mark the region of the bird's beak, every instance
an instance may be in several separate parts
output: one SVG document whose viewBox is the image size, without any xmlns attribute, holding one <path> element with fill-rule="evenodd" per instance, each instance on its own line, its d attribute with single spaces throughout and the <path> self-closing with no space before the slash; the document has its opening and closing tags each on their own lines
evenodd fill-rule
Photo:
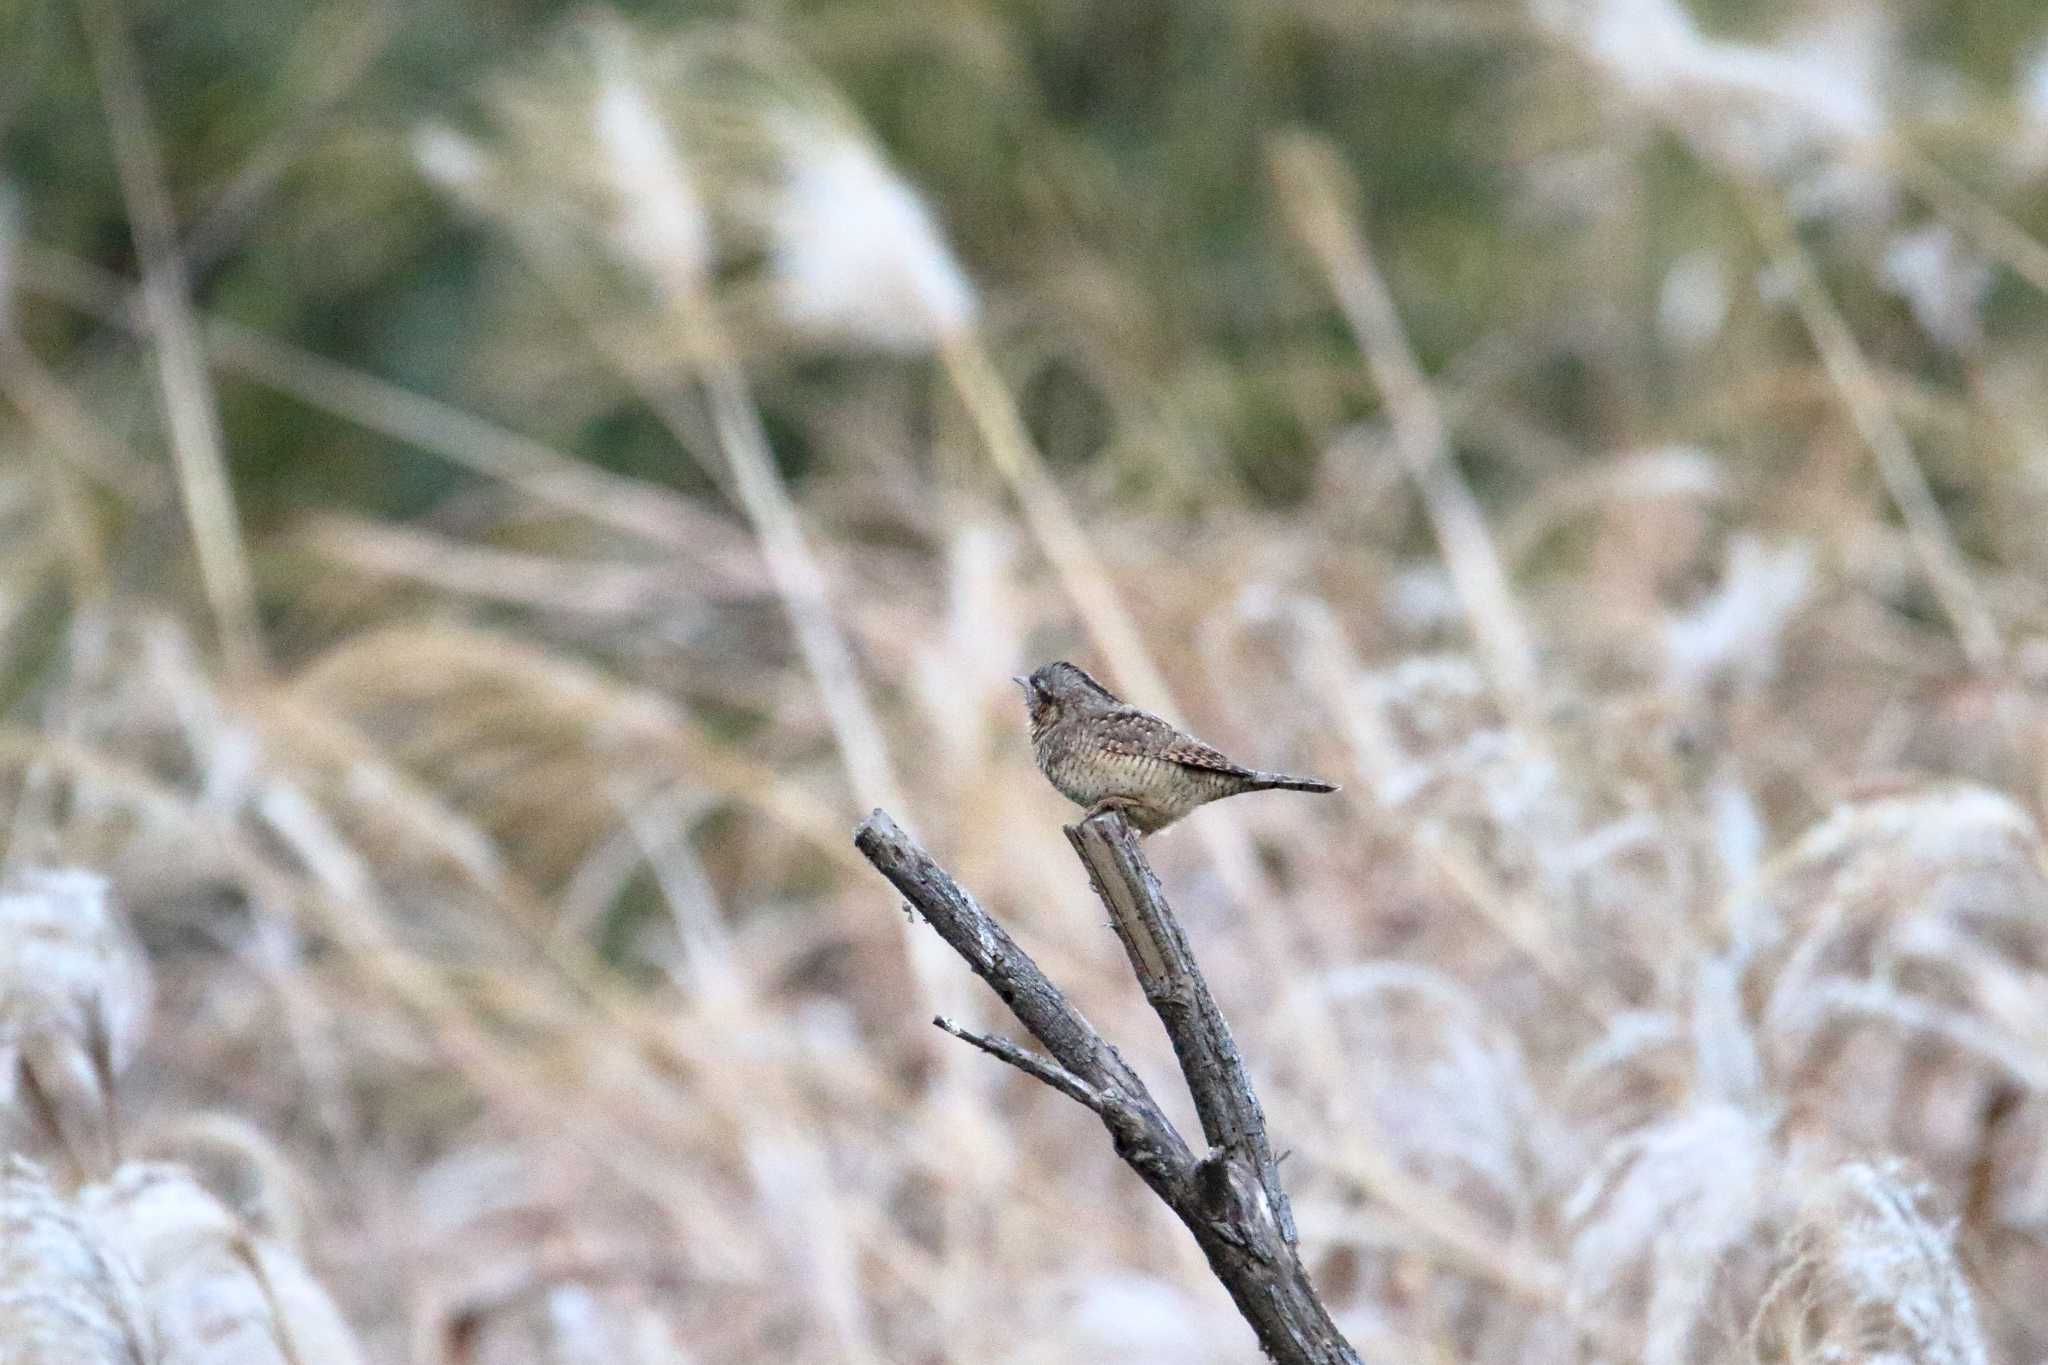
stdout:
<svg viewBox="0 0 2048 1365">
<path fill-rule="evenodd" d="M 1011 681 L 1017 684 L 1028 692 L 1031 687 L 1031 682 L 1028 676 L 1022 675 L 1013 675 Z"/>
</svg>

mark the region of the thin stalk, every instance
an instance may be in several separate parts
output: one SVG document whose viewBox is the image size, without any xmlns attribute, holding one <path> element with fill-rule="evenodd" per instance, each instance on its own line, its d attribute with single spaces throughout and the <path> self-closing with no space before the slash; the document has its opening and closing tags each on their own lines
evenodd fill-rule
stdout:
<svg viewBox="0 0 2048 1365">
<path fill-rule="evenodd" d="M 801 656 L 820 694 L 846 775 L 858 803 L 868 808 L 900 802 L 900 788 L 880 726 L 831 607 L 825 579 L 777 470 L 760 416 L 706 290 L 697 282 L 665 271 L 656 281 L 663 297 L 687 329 L 689 347 L 730 473 L 733 493 L 751 524 L 771 580 L 791 621 Z M 549 241 L 541 234 L 514 230 L 514 237 L 531 265 L 584 327 L 587 337 L 647 402 L 652 411 L 684 446 L 691 444 L 686 413 L 645 371 L 642 363 L 611 339 L 581 305 L 556 268 Z"/>
<path fill-rule="evenodd" d="M 177 243 L 174 219 L 132 43 L 115 0 L 80 0 L 136 247 L 144 267 L 143 302 L 155 348 L 160 390 L 183 502 L 197 554 L 201 578 L 230 676 L 247 677 L 263 669 L 263 652 L 253 584 L 228 472 L 216 399 L 206 365 Z"/>
<path fill-rule="evenodd" d="M 1833 301 L 1783 209 L 1768 191 L 1751 185 L 1742 196 L 1760 241 L 1778 270 L 1794 284 L 1794 305 L 1854 426 L 1871 453 L 1883 484 L 1905 523 L 1908 538 L 1973 670 L 1995 672 L 2004 657 L 2004 645 L 1998 626 L 1950 532 L 1886 390 Z"/>
<path fill-rule="evenodd" d="M 1135 623 L 1116 592 L 1111 576 L 1045 467 L 1008 390 L 977 333 L 964 329 L 945 336 L 939 352 L 945 371 L 980 434 L 990 458 L 1016 498 L 1026 522 L 1113 673 L 1126 690 L 1179 716 L 1169 685 L 1146 648 Z"/>
<path fill-rule="evenodd" d="M 52 401 L 63 389 L 41 366 L 5 318 L 0 318 L 0 394 L 12 403 L 37 430 L 36 449 L 48 491 L 47 496 L 64 544 L 73 586 L 72 597 L 77 605 L 101 600 L 107 585 L 106 555 L 84 478 L 68 457 L 68 436 L 85 433 L 65 421 L 59 401 Z"/>
<path fill-rule="evenodd" d="M 1488 676 L 1509 711 L 1526 721 L 1538 715 L 1538 668 L 1525 621 L 1480 508 L 1452 459 L 1445 416 L 1411 349 L 1391 293 L 1341 193 L 1342 173 L 1329 149 L 1302 137 L 1276 143 L 1271 155 L 1283 210 L 1322 270 L 1385 403 L 1396 450 L 1407 465 L 1465 611 Z"/>
<path fill-rule="evenodd" d="M 1887 162 L 1911 188 L 1987 252 L 2038 291 L 2048 294 L 2048 246 L 1964 183 L 1903 142 L 1891 142 L 1882 149 Z"/>
<path fill-rule="evenodd" d="M 237 237 L 273 195 L 308 141 L 335 123 L 335 109 L 372 69 L 397 31 L 402 9 L 392 0 L 342 0 L 304 26 L 296 45 L 303 52 L 317 52 L 316 67 L 302 79 L 286 83 L 297 104 L 263 136 L 184 238 L 183 255 L 190 269 L 201 269 L 228 251 Z M 349 27 L 338 35 L 328 30 L 328 25 L 345 22 Z"/>
<path fill-rule="evenodd" d="M 737 494 L 758 535 L 763 554 L 832 727 L 849 781 L 863 809 L 907 809 L 882 731 L 859 676 L 851 649 L 834 618 L 823 573 L 804 535 L 793 503 L 775 467 L 766 433 L 743 374 L 723 334 L 711 301 L 699 290 L 689 302 L 696 363 L 718 437 L 731 465 Z M 960 1010 L 965 986 L 950 970 L 944 946 L 906 919 L 901 924 L 904 959 L 926 1009 Z"/>
<path fill-rule="evenodd" d="M 730 535 L 726 521 L 665 487 L 595 468 L 533 438 L 449 404 L 338 363 L 224 318 L 202 316 L 204 342 L 213 365 L 369 431 L 374 431 L 487 477 L 509 484 L 537 502 L 553 506 L 698 560 L 717 560 L 716 543 Z M 51 299 L 139 335 L 147 333 L 148 322 L 127 305 L 127 282 L 79 259 L 45 248 L 28 248 L 14 284 L 22 292 Z M 112 462 L 109 455 L 93 466 L 96 472 Z"/>
<path fill-rule="evenodd" d="M 757 534 L 770 575 L 794 629 L 799 649 L 823 702 L 851 786 L 861 807 L 903 809 L 902 791 L 878 721 L 858 673 L 853 652 L 835 618 L 823 572 L 801 526 L 795 505 L 780 477 L 757 406 L 711 309 L 700 296 L 693 317 L 699 375 L 717 434 L 730 463 L 739 500 Z"/>
</svg>

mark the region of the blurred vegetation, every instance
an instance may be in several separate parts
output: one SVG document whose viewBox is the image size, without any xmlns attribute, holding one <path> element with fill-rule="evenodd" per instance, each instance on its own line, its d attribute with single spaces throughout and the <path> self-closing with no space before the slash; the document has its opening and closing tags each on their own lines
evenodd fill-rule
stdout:
<svg viewBox="0 0 2048 1365">
<path fill-rule="evenodd" d="M 1376 1359 L 1789 1363 L 1880 1338 L 1917 1361 L 2046 1355 L 2048 1057 L 2048 389 L 2048 22 L 2037 0 L 1176 0 L 857 0 L 591 9 L 511 0 L 0 0 L 0 853 L 106 873 L 161 984 L 122 1115 L 235 1114 L 309 1185 L 306 1251 L 377 1359 L 564 1361 L 570 1290 L 676 1348 L 631 1360 L 1235 1361 L 1248 1347 L 1180 1229 L 1135 1208 L 1093 1129 L 925 1027 L 966 986 L 846 847 L 857 813 L 891 803 L 1145 1068 L 1171 1066 L 1056 833 L 1066 811 L 1031 771 L 1010 673 L 1068 653 L 1234 752 L 1343 781 L 1342 798 L 1208 810 L 1152 846 L 1261 1080 L 1319 1283 Z M 205 347 L 262 628 L 234 602 L 241 540 L 207 525 L 207 446 L 172 431 L 176 338 L 151 332 L 100 14 L 125 19 Z M 770 221 L 832 153 L 871 181 L 780 236 L 846 243 L 870 336 L 807 332 Z M 624 89 L 676 149 L 717 227 L 715 259 L 651 259 L 632 218 L 675 187 L 605 141 L 595 110 Z M 1859 1269 L 1880 1261 L 1939 1310 L 1896 1313 Z"/>
<path fill-rule="evenodd" d="M 1518 408 L 1565 444 L 1585 451 L 1687 435 L 1684 397 L 1702 387 L 1696 365 L 1643 362 L 1662 272 L 1682 252 L 1709 245 L 1754 265 L 1719 178 L 1670 138 L 1648 137 L 1632 154 L 1624 226 L 1588 261 L 1585 223 L 1516 212 L 1517 182 L 1533 157 L 1566 150 L 1589 130 L 1586 83 L 1552 79 L 1561 56 L 1518 3 L 1484 0 L 1448 4 L 949 3 L 908 8 L 863 3 L 631 7 L 652 25 L 744 14 L 767 21 L 832 74 L 939 212 L 1009 331 L 1044 336 L 1038 371 L 1021 385 L 1056 461 L 1111 460 L 1121 487 L 1286 504 L 1307 494 L 1321 442 L 1338 422 L 1373 411 L 1374 398 L 1297 251 L 1275 225 L 1260 139 L 1296 123 L 1325 131 L 1343 150 L 1369 196 L 1374 237 L 1428 368 L 1503 346 Z M 199 251 L 192 278 L 202 306 L 372 374 L 497 415 L 588 459 L 681 487 L 685 467 L 621 391 L 564 404 L 515 378 L 520 350 L 563 322 L 511 298 L 520 270 L 503 243 L 450 215 L 402 150 L 416 122 L 462 114 L 486 78 L 541 46 L 577 7 L 545 4 L 318 5 L 280 2 L 131 5 L 174 202 Z M 128 276 L 136 270 L 90 62 L 72 9 L 46 0 L 11 0 L 0 29 L 0 159 L 22 201 L 26 235 Z M 221 386 L 238 490 L 259 530 L 315 505 L 408 515 L 430 507 L 460 481 L 444 465 L 231 378 Z M 1892 6 L 1897 60 L 1956 83 L 1955 100 L 1991 104 L 2013 81 L 2040 24 L 2030 0 Z M 1867 277 L 1844 279 L 1844 300 L 1871 349 L 1943 383 L 1955 376 Z M 34 346 L 53 357 L 115 343 L 72 311 L 28 298 L 18 305 Z M 783 421 L 783 458 L 801 468 L 806 400 L 835 384 L 835 366 L 810 364 L 765 394 Z M 1731 1 L 1699 7 L 1703 23 L 1731 35 L 1791 27 L 1783 7 Z M 1099 412 L 1131 413 L 1131 394 L 1103 395 L 1094 349 L 1111 350 L 1151 420 L 1110 440 Z M 2048 190 L 2000 196 L 2021 226 L 2048 226 Z M 1469 450 L 1481 485 L 1512 474 L 1500 451 Z M 1992 309 L 1994 325 L 2034 328 L 2037 309 Z M 1951 169 L 1981 177 L 1982 142 Z"/>
</svg>

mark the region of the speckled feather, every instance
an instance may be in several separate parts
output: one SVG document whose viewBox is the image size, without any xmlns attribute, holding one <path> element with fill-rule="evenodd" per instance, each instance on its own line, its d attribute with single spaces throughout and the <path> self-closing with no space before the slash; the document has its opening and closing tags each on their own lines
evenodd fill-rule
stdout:
<svg viewBox="0 0 2048 1365">
<path fill-rule="evenodd" d="M 1034 757 L 1048 781 L 1071 800 L 1089 809 L 1120 808 L 1143 833 L 1157 831 L 1205 803 L 1244 792 L 1279 788 L 1319 792 L 1336 790 L 1326 782 L 1247 768 L 1153 714 L 1122 702 L 1077 666 L 1062 662 L 1047 665 L 1019 681 L 1024 686 L 1031 715 Z"/>
</svg>

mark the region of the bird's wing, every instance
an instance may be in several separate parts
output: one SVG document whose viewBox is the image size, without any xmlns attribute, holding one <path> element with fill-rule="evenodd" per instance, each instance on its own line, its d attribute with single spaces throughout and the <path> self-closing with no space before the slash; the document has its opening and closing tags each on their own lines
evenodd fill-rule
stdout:
<svg viewBox="0 0 2048 1365">
<path fill-rule="evenodd" d="M 1214 771 L 1233 776 L 1250 776 L 1250 771 L 1207 744 L 1180 731 L 1159 717 L 1135 707 L 1121 706 L 1098 717 L 1100 742 L 1103 749 L 1111 753 L 1140 757 L 1159 757 L 1188 767 Z"/>
</svg>

